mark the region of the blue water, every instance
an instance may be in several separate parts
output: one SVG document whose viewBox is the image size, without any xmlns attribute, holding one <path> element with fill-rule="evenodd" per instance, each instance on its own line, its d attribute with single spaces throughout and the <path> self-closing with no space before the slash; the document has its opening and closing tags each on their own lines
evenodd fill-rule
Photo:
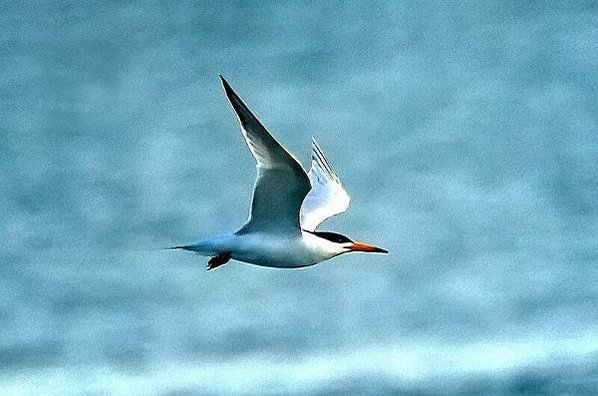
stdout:
<svg viewBox="0 0 598 396">
<path fill-rule="evenodd" d="M 397 394 L 584 394 L 598 391 L 598 1 L 551 2 L 262 2 L 153 4 L 8 2 L 0 18 L 0 394 Z M 353 198 L 349 212 L 322 226 L 388 248 L 390 255 L 347 255 L 305 270 L 274 270 L 234 263 L 206 273 L 205 258 L 161 248 L 237 229 L 246 219 L 256 169 L 216 77 L 221 72 L 280 140 L 308 165 L 311 135 L 317 137 Z"/>
</svg>

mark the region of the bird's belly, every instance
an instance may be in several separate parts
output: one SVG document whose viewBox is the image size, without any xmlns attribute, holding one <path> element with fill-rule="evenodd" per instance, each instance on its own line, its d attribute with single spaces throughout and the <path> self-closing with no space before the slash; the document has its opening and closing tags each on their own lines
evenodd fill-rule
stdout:
<svg viewBox="0 0 598 396">
<path fill-rule="evenodd" d="M 320 261 L 299 239 L 269 238 L 266 236 L 252 236 L 254 237 L 244 238 L 239 240 L 237 245 L 231 255 L 233 259 L 260 266 L 280 268 L 298 268 L 313 265 Z"/>
</svg>

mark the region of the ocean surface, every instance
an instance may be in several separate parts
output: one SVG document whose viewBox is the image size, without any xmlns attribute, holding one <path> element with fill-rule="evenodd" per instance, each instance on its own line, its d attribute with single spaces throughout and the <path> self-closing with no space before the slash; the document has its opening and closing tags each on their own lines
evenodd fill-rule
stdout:
<svg viewBox="0 0 598 396">
<path fill-rule="evenodd" d="M 0 394 L 4 395 L 387 394 L 598 394 L 598 1 L 558 2 L 386 2 L 150 2 L 143 5 L 120 2 L 3 2 L 0 20 Z M 277 138 L 307 166 L 312 135 L 320 143 L 352 196 L 350 211 L 320 226 L 389 249 L 390 255 L 349 254 L 301 271 L 268 269 L 233 262 L 208 274 L 205 258 L 163 248 L 240 228 L 247 216 L 256 169 L 217 79 L 221 72 Z"/>
</svg>

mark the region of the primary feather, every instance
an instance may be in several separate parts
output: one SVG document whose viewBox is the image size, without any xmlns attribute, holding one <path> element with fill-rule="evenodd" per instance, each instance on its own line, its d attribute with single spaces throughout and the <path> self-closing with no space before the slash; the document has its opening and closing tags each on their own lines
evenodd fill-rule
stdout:
<svg viewBox="0 0 598 396">
<path fill-rule="evenodd" d="M 312 159 L 311 168 L 308 175 L 311 184 L 311 188 L 302 205 L 300 215 L 302 228 L 309 231 L 315 231 L 316 227 L 325 220 L 335 215 L 345 212 L 349 206 L 350 202 L 350 198 L 343 186 L 336 172 L 314 139 L 312 139 Z"/>
<path fill-rule="evenodd" d="M 220 76 L 225 93 L 239 121 L 243 135 L 256 161 L 257 173 L 250 213 L 248 221 L 236 234 L 242 234 L 256 232 L 293 234 L 297 235 L 302 234 L 299 219 L 299 212 L 302 204 L 311 187 L 309 178 L 302 167 L 276 140 L 267 130 L 232 89 L 225 79 Z"/>
</svg>

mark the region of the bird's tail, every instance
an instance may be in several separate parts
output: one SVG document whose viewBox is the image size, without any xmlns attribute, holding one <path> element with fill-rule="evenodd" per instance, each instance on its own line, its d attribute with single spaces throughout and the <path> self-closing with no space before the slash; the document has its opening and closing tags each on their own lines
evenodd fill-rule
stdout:
<svg viewBox="0 0 598 396">
<path fill-rule="evenodd" d="M 195 243 L 184 245 L 178 245 L 166 248 L 166 250 L 184 250 L 193 252 L 199 255 L 206 256 L 213 256 L 221 253 L 219 247 L 215 245 L 214 240 L 210 239 L 211 240 L 206 240 Z"/>
<path fill-rule="evenodd" d="M 203 256 L 213 256 L 232 251 L 234 250 L 232 246 L 236 237 L 232 234 L 225 234 L 223 235 L 219 235 L 193 243 L 173 246 L 168 250 L 185 250 L 193 252 Z"/>
<path fill-rule="evenodd" d="M 178 249 L 183 250 L 192 250 L 192 245 L 178 245 L 176 246 L 175 246 L 163 248 L 163 250 L 174 250 Z"/>
</svg>

